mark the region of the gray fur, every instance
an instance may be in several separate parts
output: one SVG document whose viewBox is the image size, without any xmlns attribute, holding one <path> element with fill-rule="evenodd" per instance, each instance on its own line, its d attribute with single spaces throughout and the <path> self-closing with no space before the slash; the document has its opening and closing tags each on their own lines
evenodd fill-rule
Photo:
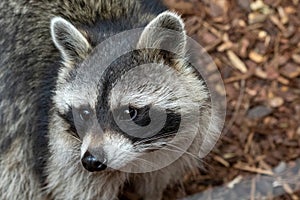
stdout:
<svg viewBox="0 0 300 200">
<path fill-rule="evenodd" d="M 186 172 L 199 165 L 199 160 L 193 155 L 198 155 L 204 134 L 213 134 L 207 132 L 210 113 L 208 93 L 202 81 L 187 67 L 184 59 L 186 38 L 182 20 L 175 13 L 165 12 L 156 17 L 157 10 L 144 6 L 141 1 L 117 0 L 104 1 L 70 0 L 45 1 L 6 0 L 0 2 L 0 133 L 0 199 L 33 199 L 37 200 L 56 199 L 117 199 L 126 181 L 134 185 L 135 191 L 147 200 L 160 199 L 165 188 L 180 179 Z M 94 131 L 82 133 L 79 138 L 70 133 L 70 124 L 61 117 L 70 111 L 70 106 L 74 108 L 88 105 L 97 113 L 99 97 L 103 91 L 99 91 L 99 79 L 97 71 L 101 61 L 101 56 L 105 49 L 100 49 L 96 46 L 106 38 L 123 30 L 146 26 L 137 44 L 137 48 L 152 47 L 159 47 L 168 40 L 162 32 L 159 42 L 151 40 L 156 33 L 151 27 L 167 28 L 178 31 L 178 37 L 172 45 L 180 57 L 171 62 L 172 68 L 165 66 L 165 61 L 156 51 L 149 56 L 147 50 L 140 58 L 146 59 L 152 57 L 159 64 L 154 68 L 143 67 L 132 70 L 118 78 L 108 96 L 107 110 L 115 110 L 121 105 L 133 104 L 140 107 L 150 104 L 163 109 L 170 109 L 177 113 L 178 109 L 188 117 L 182 119 L 182 126 L 177 137 L 173 140 L 166 138 L 154 142 L 150 145 L 133 143 L 130 138 L 112 129 L 101 132 L 98 126 L 92 127 Z M 88 150 L 93 150 L 97 158 L 97 148 L 103 149 L 107 155 L 110 168 L 100 172 L 92 173 L 85 170 L 80 162 L 82 155 Z M 174 158 L 184 147 L 187 141 L 193 141 L 187 152 L 174 162 L 159 170 L 143 173 L 128 173 L 150 168 L 145 160 L 151 161 L 152 168 L 166 160 Z M 144 154 L 151 148 L 161 149 L 161 143 L 172 145 L 158 153 Z M 203 114 L 194 122 L 189 114 L 200 107 Z M 176 99 L 173 99 L 170 91 L 175 92 Z M 173 76 L 178 77 L 178 81 L 174 81 Z M 145 77 L 141 82 L 140 77 Z"/>
</svg>

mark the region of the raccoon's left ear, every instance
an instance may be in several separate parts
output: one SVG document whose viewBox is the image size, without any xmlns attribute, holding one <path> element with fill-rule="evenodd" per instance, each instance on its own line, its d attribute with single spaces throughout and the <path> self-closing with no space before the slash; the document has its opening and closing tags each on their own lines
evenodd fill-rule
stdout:
<svg viewBox="0 0 300 200">
<path fill-rule="evenodd" d="M 182 20 L 178 15 L 174 13 L 169 11 L 165 11 L 152 20 L 145 28 L 140 37 L 137 47 L 140 48 L 151 48 L 167 50 L 175 53 L 180 56 L 184 56 L 185 52 L 186 40 L 186 34 L 184 28 L 184 24 Z"/>
<path fill-rule="evenodd" d="M 59 50 L 62 56 L 64 61 L 67 65 L 71 64 L 71 65 L 83 59 L 87 56 L 91 49 L 91 47 L 88 41 L 87 40 L 78 29 L 69 22 L 66 20 L 60 17 L 54 17 L 51 21 L 51 27 L 50 25 L 52 39 L 55 45 Z"/>
</svg>

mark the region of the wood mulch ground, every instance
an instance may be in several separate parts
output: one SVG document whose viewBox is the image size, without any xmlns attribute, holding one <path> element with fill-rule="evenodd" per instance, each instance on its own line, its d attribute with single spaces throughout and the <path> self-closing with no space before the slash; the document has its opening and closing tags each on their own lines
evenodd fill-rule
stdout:
<svg viewBox="0 0 300 200">
<path fill-rule="evenodd" d="M 174 199 L 198 193 L 202 194 L 190 199 L 300 199 L 300 137 L 300 0 L 165 0 L 165 5 L 181 14 L 185 21 L 187 33 L 201 44 L 211 56 L 216 64 L 221 74 L 225 85 L 227 101 L 227 117 L 222 137 L 215 148 L 204 161 L 206 170 L 196 170 L 184 178 L 184 184 L 172 187 L 166 191 L 165 199 Z"/>
</svg>

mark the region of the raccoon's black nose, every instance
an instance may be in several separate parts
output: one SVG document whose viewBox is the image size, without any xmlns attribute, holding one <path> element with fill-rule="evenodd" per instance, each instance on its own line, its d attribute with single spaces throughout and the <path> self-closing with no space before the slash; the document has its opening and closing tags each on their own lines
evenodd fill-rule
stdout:
<svg viewBox="0 0 300 200">
<path fill-rule="evenodd" d="M 96 158 L 88 151 L 84 154 L 84 155 L 82 159 L 81 160 L 83 167 L 87 170 L 91 172 L 104 170 L 105 169 L 107 168 L 107 162 L 105 158 L 104 157 L 101 161 Z"/>
</svg>

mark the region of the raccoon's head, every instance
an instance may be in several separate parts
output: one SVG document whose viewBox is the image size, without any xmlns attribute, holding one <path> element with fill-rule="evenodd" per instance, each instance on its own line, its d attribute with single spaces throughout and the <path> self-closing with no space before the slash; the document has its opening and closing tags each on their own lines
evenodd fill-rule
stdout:
<svg viewBox="0 0 300 200">
<path fill-rule="evenodd" d="M 83 33 L 69 22 L 59 17 L 52 19 L 51 24 L 51 31 L 53 42 L 62 55 L 64 65 L 60 70 L 54 98 L 56 120 L 53 124 L 59 131 L 55 137 L 65 139 L 57 144 L 69 149 L 61 152 L 71 152 L 75 155 L 81 155 L 77 157 L 87 171 L 100 171 L 106 168 L 120 169 L 137 161 L 142 163 L 153 162 L 145 160 L 144 155 L 173 147 L 193 139 L 192 135 L 199 134 L 199 117 L 194 118 L 203 108 L 207 100 L 208 95 L 204 85 L 185 58 L 186 35 L 183 23 L 179 16 L 170 12 L 164 12 L 151 21 L 141 33 L 135 43 L 135 49 L 122 54 L 118 50 L 124 46 L 130 46 L 132 41 L 112 39 L 106 44 L 101 43 L 92 48 L 87 35 Z M 174 31 L 178 33 L 172 36 L 153 27 Z M 174 53 L 161 48 L 166 45 L 172 49 Z M 115 55 L 113 61 L 107 58 Z M 175 152 L 174 148 L 170 153 Z"/>
</svg>

